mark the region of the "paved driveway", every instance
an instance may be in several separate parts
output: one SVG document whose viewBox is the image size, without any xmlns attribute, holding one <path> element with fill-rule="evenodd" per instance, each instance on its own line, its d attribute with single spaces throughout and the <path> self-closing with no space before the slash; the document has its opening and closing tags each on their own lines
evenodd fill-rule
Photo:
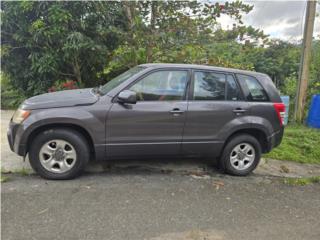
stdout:
<svg viewBox="0 0 320 240">
<path fill-rule="evenodd" d="M 91 239 L 126 240 L 159 239 L 163 240 L 178 239 L 192 240 L 229 239 L 282 239 L 312 239 L 316 240 L 320 239 L 320 184 L 309 185 L 304 187 L 290 186 L 283 184 L 281 179 L 253 176 L 246 178 L 231 177 L 214 174 L 209 177 L 197 178 L 187 175 L 172 173 L 162 173 L 128 168 L 101 174 L 89 174 L 73 181 L 45 181 L 34 175 L 22 177 L 11 175 L 12 179 L 2 185 L 2 203 L 1 207 L 2 217 L 2 239 L 10 240 L 31 239 L 47 240 L 59 239 L 66 240 Z"/>
<path fill-rule="evenodd" d="M 320 184 L 313 184 L 306 186 L 290 186 L 283 183 L 283 179 L 276 176 L 319 175 L 320 167 L 315 165 L 299 165 L 288 162 L 270 161 L 264 162 L 250 177 L 233 177 L 220 174 L 206 162 L 197 160 L 187 161 L 151 161 L 126 161 L 103 165 L 103 166 L 91 164 L 85 175 L 75 180 L 67 181 L 46 181 L 35 175 L 6 174 L 7 182 L 1 184 L 1 213 L 2 217 L 1 226 L 2 239 L 10 240 L 37 239 L 43 240 L 64 239 L 92 239 L 169 240 L 260 239 L 320 239 Z M 12 113 L 6 111 L 2 114 L 1 155 L 2 170 L 13 172 L 20 171 L 23 167 L 28 168 L 28 162 L 24 163 L 8 149 L 5 135 L 6 127 Z M 287 174 L 281 171 L 283 164 L 290 170 Z"/>
</svg>

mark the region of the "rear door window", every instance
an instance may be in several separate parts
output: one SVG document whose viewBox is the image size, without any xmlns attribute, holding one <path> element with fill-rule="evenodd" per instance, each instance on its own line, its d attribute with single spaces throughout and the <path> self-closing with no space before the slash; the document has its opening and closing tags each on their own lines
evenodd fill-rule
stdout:
<svg viewBox="0 0 320 240">
<path fill-rule="evenodd" d="M 240 74 L 237 74 L 239 81 L 247 90 L 246 98 L 249 101 L 268 101 L 268 97 L 266 92 L 257 79 L 251 76 L 244 75 Z"/>
<path fill-rule="evenodd" d="M 225 88 L 226 76 L 227 75 L 218 73 L 201 71 L 196 71 L 194 74 L 193 100 L 202 100 L 206 101 L 215 100 L 225 100 Z"/>
</svg>

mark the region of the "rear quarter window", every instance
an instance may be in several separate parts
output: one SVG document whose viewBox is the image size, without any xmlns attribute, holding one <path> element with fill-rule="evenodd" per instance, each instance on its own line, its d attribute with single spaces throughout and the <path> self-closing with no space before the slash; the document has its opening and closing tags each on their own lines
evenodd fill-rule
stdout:
<svg viewBox="0 0 320 240">
<path fill-rule="evenodd" d="M 244 89 L 246 99 L 249 101 L 265 102 L 270 100 L 269 99 L 268 96 L 266 92 L 262 86 L 258 81 L 257 79 L 251 76 L 239 74 L 237 74 L 237 77 L 241 85 Z"/>
</svg>

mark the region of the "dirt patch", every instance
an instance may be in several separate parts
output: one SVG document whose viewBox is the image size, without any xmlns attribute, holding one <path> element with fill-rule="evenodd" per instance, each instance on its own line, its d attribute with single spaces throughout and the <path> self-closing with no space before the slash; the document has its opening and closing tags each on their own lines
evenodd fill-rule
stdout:
<svg viewBox="0 0 320 240">
<path fill-rule="evenodd" d="M 282 177 L 292 177 L 296 178 L 303 177 L 309 177 L 320 176 L 320 165 L 318 164 L 303 164 L 294 162 L 286 161 L 280 160 L 282 161 L 271 159 L 262 159 L 262 160 L 258 167 L 255 171 L 256 174 L 260 175 L 264 175 Z"/>
</svg>

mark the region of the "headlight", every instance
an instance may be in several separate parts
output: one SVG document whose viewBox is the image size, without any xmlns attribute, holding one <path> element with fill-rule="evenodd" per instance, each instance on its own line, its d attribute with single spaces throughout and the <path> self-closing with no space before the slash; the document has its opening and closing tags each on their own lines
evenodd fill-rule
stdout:
<svg viewBox="0 0 320 240">
<path fill-rule="evenodd" d="M 30 110 L 24 110 L 19 108 L 19 109 L 16 110 L 12 118 L 12 121 L 15 123 L 19 124 L 23 122 L 28 116 L 29 118 L 29 116 L 31 112 Z"/>
</svg>

